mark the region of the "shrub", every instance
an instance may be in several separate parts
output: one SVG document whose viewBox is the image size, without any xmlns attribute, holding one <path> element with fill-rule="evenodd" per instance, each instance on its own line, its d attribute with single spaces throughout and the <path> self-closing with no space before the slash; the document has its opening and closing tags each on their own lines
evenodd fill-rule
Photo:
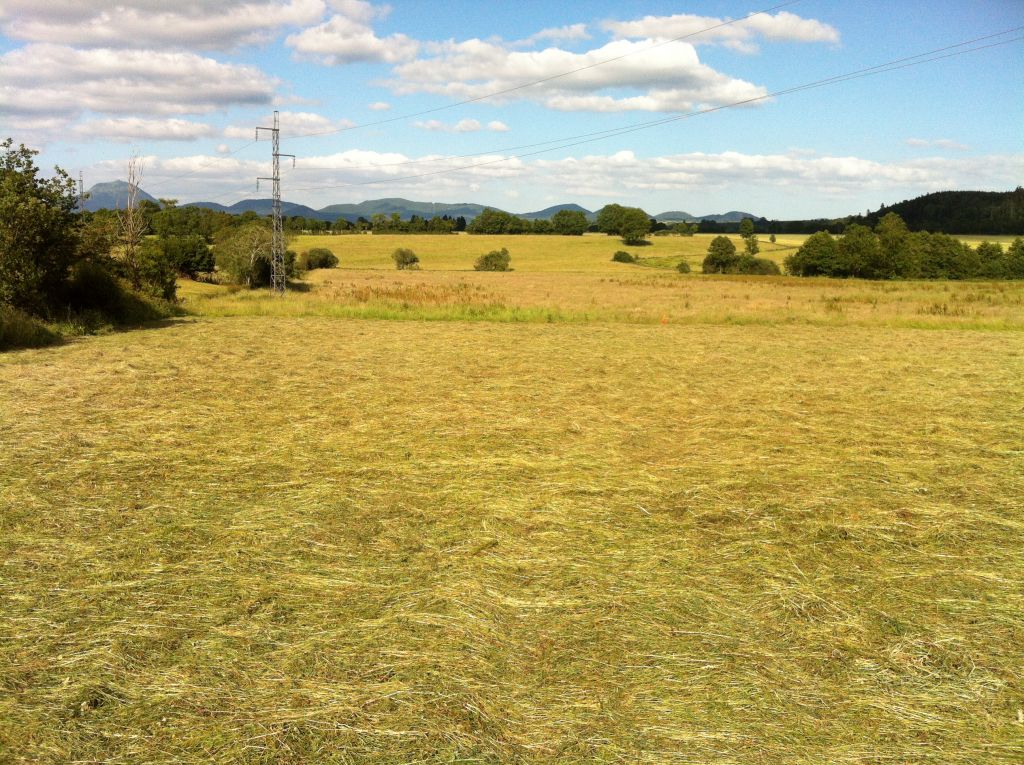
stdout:
<svg viewBox="0 0 1024 765">
<path fill-rule="evenodd" d="M 146 239 L 143 243 L 138 255 L 139 271 L 143 289 L 153 296 L 172 302 L 176 296 L 176 281 L 178 270 L 176 265 L 161 244 L 154 240 Z"/>
<path fill-rule="evenodd" d="M 735 246 L 726 236 L 716 236 L 709 245 L 708 253 L 703 262 L 702 269 L 704 274 L 723 273 L 733 273 L 738 260 Z"/>
<path fill-rule="evenodd" d="M 397 248 L 392 254 L 392 258 L 395 263 L 397 269 L 401 270 L 405 270 L 418 268 L 419 259 L 411 249 L 407 248 Z"/>
<path fill-rule="evenodd" d="M 687 261 L 683 260 L 677 264 L 676 269 L 679 273 L 687 274 L 691 272 L 691 267 Z"/>
<path fill-rule="evenodd" d="M 82 261 L 74 267 L 66 289 L 65 300 L 69 308 L 74 312 L 98 311 L 114 320 L 119 320 L 123 312 L 125 296 L 123 288 L 109 268 L 97 262 L 91 261 Z"/>
<path fill-rule="evenodd" d="M 636 263 L 636 257 L 625 251 L 620 250 L 614 253 L 612 260 L 613 262 L 626 263 Z"/>
<path fill-rule="evenodd" d="M 1010 279 L 1024 279 L 1024 239 L 1018 237 L 1011 243 L 1007 249 L 1003 259 L 1003 277 Z"/>
<path fill-rule="evenodd" d="M 328 269 L 336 267 L 340 263 L 338 259 L 330 249 L 324 248 L 313 248 L 306 253 L 300 264 L 304 269 Z"/>
<path fill-rule="evenodd" d="M 474 269 L 478 271 L 510 271 L 510 256 L 507 248 L 502 248 L 491 252 L 478 258 L 474 265 Z"/>
<path fill-rule="evenodd" d="M 737 259 L 734 273 L 750 275 L 780 275 L 781 271 L 776 263 L 770 259 L 754 257 L 750 255 L 744 254 Z"/>
<path fill-rule="evenodd" d="M 29 348 L 47 346 L 59 342 L 59 335 L 28 315 L 12 306 L 0 304 L 0 351 L 21 348 Z"/>
<path fill-rule="evenodd" d="M 161 237 L 161 241 L 165 255 L 177 272 L 194 279 L 199 273 L 209 273 L 214 270 L 215 266 L 212 252 L 204 237 L 199 235 L 189 235 L 185 236 L 173 236 Z"/>
</svg>

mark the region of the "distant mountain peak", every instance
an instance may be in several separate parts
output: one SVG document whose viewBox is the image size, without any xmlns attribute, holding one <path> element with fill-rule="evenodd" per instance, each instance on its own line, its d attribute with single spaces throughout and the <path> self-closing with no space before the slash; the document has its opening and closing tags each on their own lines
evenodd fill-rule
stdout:
<svg viewBox="0 0 1024 765">
<path fill-rule="evenodd" d="M 126 207 L 129 194 L 130 185 L 126 181 L 120 180 L 94 184 L 88 191 L 88 197 L 85 202 L 85 209 L 94 212 L 101 209 L 121 209 Z M 159 205 L 158 200 L 146 192 L 140 187 L 137 194 L 137 201 L 145 200 Z"/>
</svg>

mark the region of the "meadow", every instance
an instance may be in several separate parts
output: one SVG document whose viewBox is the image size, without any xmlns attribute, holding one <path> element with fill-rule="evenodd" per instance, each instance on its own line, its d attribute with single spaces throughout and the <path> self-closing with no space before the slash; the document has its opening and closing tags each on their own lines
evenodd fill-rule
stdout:
<svg viewBox="0 0 1024 765">
<path fill-rule="evenodd" d="M 247 763 L 1018 763 L 1024 753 L 1024 284 L 869 281 L 678 275 L 672 261 L 700 262 L 707 240 L 671 237 L 634 250 L 606 237 L 329 237 L 342 268 L 313 272 L 284 298 L 192 282 L 180 285 L 188 315 L 159 326 L 0 355 L 0 762 Z M 475 273 L 474 257 L 503 245 L 512 252 L 512 273 Z M 412 246 L 423 269 L 397 273 L 388 258 L 396 246 Z M 616 248 L 638 253 L 648 264 L 611 263 Z M 324 244 L 311 236 L 292 244 L 296 250 Z"/>
</svg>

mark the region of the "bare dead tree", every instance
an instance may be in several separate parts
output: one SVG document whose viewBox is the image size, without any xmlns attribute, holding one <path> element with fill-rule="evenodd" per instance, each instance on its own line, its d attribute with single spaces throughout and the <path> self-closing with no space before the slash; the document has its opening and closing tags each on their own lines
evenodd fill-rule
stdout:
<svg viewBox="0 0 1024 765">
<path fill-rule="evenodd" d="M 127 169 L 127 179 L 128 187 L 126 207 L 117 211 L 119 226 L 119 237 L 126 270 L 132 287 L 137 290 L 142 287 L 142 280 L 140 250 L 145 234 L 146 224 L 143 214 L 138 205 L 139 185 L 142 177 L 143 163 L 136 153 L 129 158 Z"/>
</svg>

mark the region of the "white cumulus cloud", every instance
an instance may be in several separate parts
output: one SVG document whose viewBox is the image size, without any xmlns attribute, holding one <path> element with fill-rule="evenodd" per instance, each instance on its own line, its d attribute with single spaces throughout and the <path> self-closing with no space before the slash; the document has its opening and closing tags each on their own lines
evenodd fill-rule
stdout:
<svg viewBox="0 0 1024 765">
<path fill-rule="evenodd" d="M 431 46 L 432 56 L 400 64 L 394 68 L 395 78 L 386 83 L 396 94 L 424 92 L 461 99 L 475 98 L 510 89 L 514 90 L 492 100 L 530 99 L 562 111 L 687 111 L 698 105 L 717 105 L 765 96 L 765 88 L 725 75 L 700 62 L 693 45 L 675 41 L 650 50 L 652 41 L 618 40 L 582 54 L 554 48 L 537 51 L 514 51 L 499 43 L 474 39 L 461 42 L 438 43 Z M 536 85 L 521 89 L 516 86 L 547 79 Z"/>
<path fill-rule="evenodd" d="M 10 38 L 33 42 L 109 48 L 176 48 L 222 49 L 269 41 L 278 29 L 312 24 L 321 20 L 326 9 L 324 0 L 180 0 L 172 4 L 158 0 L 45 0 L 5 0 L 0 7 L 0 29 Z"/>
<path fill-rule="evenodd" d="M 379 8 L 361 0 L 336 0 L 331 4 L 338 12 L 322 23 L 291 35 L 285 41 L 299 56 L 316 60 L 325 65 L 342 65 L 357 62 L 378 62 L 395 63 L 413 58 L 419 50 L 419 42 L 405 35 L 398 33 L 383 38 L 378 36 L 372 28 L 372 21 L 387 14 L 388 8 Z"/>
<path fill-rule="evenodd" d="M 0 110 L 12 115 L 61 116 L 71 120 L 85 110 L 102 113 L 176 116 L 210 112 L 227 106 L 270 103 L 276 83 L 254 67 L 222 63 L 192 53 L 101 49 L 80 50 L 52 44 L 32 44 L 0 56 Z"/>
<path fill-rule="evenodd" d="M 89 120 L 75 125 L 72 132 L 77 136 L 84 139 L 105 140 L 117 142 L 148 141 L 191 141 L 214 135 L 215 131 L 213 127 L 207 124 L 178 119 L 148 119 L 133 117 Z"/>
<path fill-rule="evenodd" d="M 812 19 L 806 19 L 786 11 L 781 11 L 777 14 L 761 13 L 727 24 L 728 19 L 687 14 L 677 14 L 669 16 L 648 16 L 632 21 L 605 21 L 602 26 L 616 37 L 626 39 L 649 39 L 665 40 L 686 37 L 688 42 L 695 44 L 720 43 L 744 52 L 756 51 L 756 39 L 761 38 L 773 41 L 837 43 L 840 39 L 838 30 L 828 24 Z"/>
</svg>

